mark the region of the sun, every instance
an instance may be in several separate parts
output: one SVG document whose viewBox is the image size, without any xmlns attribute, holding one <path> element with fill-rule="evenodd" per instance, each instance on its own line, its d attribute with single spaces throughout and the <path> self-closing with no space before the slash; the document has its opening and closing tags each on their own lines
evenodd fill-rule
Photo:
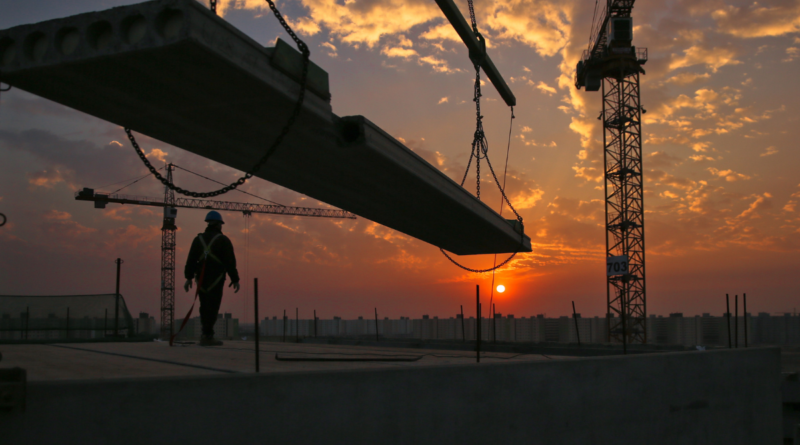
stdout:
<svg viewBox="0 0 800 445">
<path fill-rule="evenodd" d="M 506 289 L 504 285 L 498 285 L 496 289 L 498 293 L 503 293 L 505 290 Z"/>
</svg>

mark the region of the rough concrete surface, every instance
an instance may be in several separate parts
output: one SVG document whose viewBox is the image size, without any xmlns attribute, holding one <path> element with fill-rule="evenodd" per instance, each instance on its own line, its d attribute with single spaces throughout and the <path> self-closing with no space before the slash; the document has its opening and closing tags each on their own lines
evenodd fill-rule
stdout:
<svg viewBox="0 0 800 445">
<path fill-rule="evenodd" d="M 251 373 L 255 370 L 254 342 L 226 341 L 222 347 L 201 347 L 195 344 L 182 345 L 170 348 L 167 342 L 59 344 L 43 345 L 3 345 L 2 350 L 7 355 L 2 367 L 20 367 L 28 369 L 28 381 L 107 379 L 135 377 L 156 377 Z M 424 351 L 399 348 L 369 347 L 356 347 L 345 345 L 315 345 L 291 343 L 262 342 L 260 346 L 260 373 L 272 373 L 422 367 L 449 365 L 470 365 L 475 363 L 475 352 L 428 349 Z M 541 354 L 485 353 L 481 354 L 483 362 L 561 360 L 572 357 L 553 357 Z M 361 361 L 357 362 L 296 362 L 276 360 L 276 354 L 283 358 L 371 358 L 422 358 L 412 362 Z"/>
<path fill-rule="evenodd" d="M 395 366 L 382 369 L 333 369 L 229 375 L 34 382 L 29 384 L 26 413 L 0 416 L 0 430 L 10 443 L 310 443 L 523 443 L 546 444 L 779 444 L 781 439 L 780 360 L 778 348 L 752 348 L 748 349 L 647 354 L 629 356 L 432 366 Z"/>
<path fill-rule="evenodd" d="M 194 0 L 158 0 L 2 30 L 0 34 L 0 70 L 5 83 L 243 171 L 249 171 L 274 142 L 289 119 L 299 95 L 300 54 L 286 44 L 266 49 Z M 326 73 L 312 64 L 309 87 L 299 117 L 275 153 L 256 176 L 349 211 L 460 255 L 530 251 L 530 239 L 442 172 L 361 116 L 340 118 L 332 113 Z"/>
</svg>

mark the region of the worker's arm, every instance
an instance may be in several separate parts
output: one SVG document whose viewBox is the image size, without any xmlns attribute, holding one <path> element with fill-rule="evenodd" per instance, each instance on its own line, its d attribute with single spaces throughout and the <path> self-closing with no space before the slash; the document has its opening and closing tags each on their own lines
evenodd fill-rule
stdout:
<svg viewBox="0 0 800 445">
<path fill-rule="evenodd" d="M 187 280 L 191 280 L 194 279 L 198 271 L 198 263 L 202 255 L 203 251 L 202 245 L 196 237 L 193 241 L 188 255 L 186 264 L 184 270 L 184 275 Z"/>
</svg>

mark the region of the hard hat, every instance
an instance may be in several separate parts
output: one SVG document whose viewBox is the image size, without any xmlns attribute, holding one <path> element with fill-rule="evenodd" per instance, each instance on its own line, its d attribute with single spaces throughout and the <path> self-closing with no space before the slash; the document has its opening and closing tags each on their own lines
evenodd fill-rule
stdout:
<svg viewBox="0 0 800 445">
<path fill-rule="evenodd" d="M 216 211 L 210 211 L 207 215 L 205 219 L 206 223 L 207 222 L 217 221 L 224 225 L 224 222 L 220 213 Z"/>
</svg>

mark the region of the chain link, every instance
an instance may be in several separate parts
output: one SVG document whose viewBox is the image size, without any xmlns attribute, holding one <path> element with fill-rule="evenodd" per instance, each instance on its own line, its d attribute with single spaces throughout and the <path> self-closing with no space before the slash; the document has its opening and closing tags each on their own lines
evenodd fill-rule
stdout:
<svg viewBox="0 0 800 445">
<path fill-rule="evenodd" d="M 480 172 L 480 159 L 485 159 L 493 178 L 499 189 L 504 201 L 514 213 L 521 226 L 523 219 L 513 207 L 499 182 L 488 157 L 488 142 L 483 128 L 480 102 L 481 94 L 480 71 L 483 57 L 481 54 L 480 59 L 471 57 L 476 73 L 474 88 L 474 101 L 476 105 L 476 128 L 473 139 L 471 152 L 467 167 L 461 182 L 463 188 L 473 157 L 476 161 L 476 198 L 481 201 Z M 512 260 L 519 251 L 512 253 L 508 258 L 498 265 L 487 269 L 473 269 L 461 265 L 440 248 L 445 257 L 458 267 L 473 273 L 484 273 L 493 271 L 502 267 Z M 469 0 L 468 3 L 473 31 L 480 42 L 484 41 L 478 30 L 474 12 L 473 1 Z M 524 240 L 524 230 L 520 238 L 520 247 Z M 513 118 L 513 106 L 512 108 L 512 120 Z"/>
<path fill-rule="evenodd" d="M 517 252 L 512 253 L 509 257 L 500 264 L 490 268 L 484 269 L 474 269 L 464 266 L 456 261 L 447 254 L 444 250 L 440 248 L 440 250 L 447 259 L 455 265 L 464 270 L 475 273 L 484 273 L 491 272 L 502 267 L 512 260 L 516 256 Z"/>
<path fill-rule="evenodd" d="M 216 8 L 217 4 L 217 0 L 210 0 L 210 10 L 215 14 L 217 14 Z"/>
<path fill-rule="evenodd" d="M 301 112 L 306 92 L 306 84 L 309 66 L 309 60 L 310 52 L 307 45 L 296 35 L 280 13 L 272 0 L 266 0 L 277 19 L 296 44 L 303 56 L 303 66 L 300 85 L 301 87 L 295 107 L 286 124 L 274 141 L 261 158 L 252 168 L 236 181 L 220 189 L 209 192 L 193 192 L 174 185 L 160 174 L 152 165 L 138 144 L 129 127 L 124 129 L 135 151 L 149 171 L 164 185 L 174 191 L 184 195 L 199 198 L 215 197 L 231 191 L 242 185 L 257 173 L 274 153 L 293 125 Z M 212 8 L 216 2 L 212 0 Z"/>
</svg>

